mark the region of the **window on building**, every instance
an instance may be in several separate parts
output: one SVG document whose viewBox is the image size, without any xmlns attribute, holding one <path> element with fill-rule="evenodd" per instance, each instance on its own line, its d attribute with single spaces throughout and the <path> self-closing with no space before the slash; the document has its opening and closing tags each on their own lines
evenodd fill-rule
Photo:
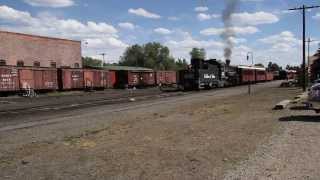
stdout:
<svg viewBox="0 0 320 180">
<path fill-rule="evenodd" d="M 74 66 L 75 68 L 79 68 L 80 67 L 79 63 L 75 63 Z"/>
<path fill-rule="evenodd" d="M 17 66 L 19 67 L 23 67 L 24 65 L 24 61 L 20 60 L 18 61 L 17 62 Z"/>
<path fill-rule="evenodd" d="M 34 61 L 34 62 L 33 66 L 36 67 L 40 67 L 40 62 L 38 61 Z"/>
<path fill-rule="evenodd" d="M 51 67 L 56 68 L 56 62 L 51 62 L 50 65 Z"/>
<path fill-rule="evenodd" d="M 6 64 L 6 60 L 0 59 L 0 66 L 5 66 Z"/>
</svg>

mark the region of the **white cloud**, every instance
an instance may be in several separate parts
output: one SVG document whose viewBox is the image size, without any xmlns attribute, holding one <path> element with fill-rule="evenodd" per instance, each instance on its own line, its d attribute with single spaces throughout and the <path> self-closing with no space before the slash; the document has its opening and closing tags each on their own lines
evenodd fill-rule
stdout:
<svg viewBox="0 0 320 180">
<path fill-rule="evenodd" d="M 290 52 L 292 49 L 300 44 L 300 40 L 296 38 L 292 32 L 288 31 L 284 31 L 279 34 L 274 35 L 264 38 L 257 40 L 260 42 L 271 45 L 272 49 L 276 51 L 286 52 Z"/>
<path fill-rule="evenodd" d="M 254 34 L 260 31 L 256 27 L 250 26 L 246 26 L 248 27 L 231 27 L 226 29 L 222 28 L 208 28 L 201 31 L 200 30 L 200 34 L 208 36 L 213 35 L 220 35 L 226 33 L 234 34 L 237 35 L 241 35 Z"/>
<path fill-rule="evenodd" d="M 118 26 L 124 29 L 134 30 L 136 27 L 135 25 L 129 22 L 121 22 L 123 23 L 119 23 Z"/>
<path fill-rule="evenodd" d="M 264 12 L 260 11 L 262 12 L 250 13 L 246 12 L 242 13 L 236 13 L 232 14 L 232 21 L 235 23 L 233 24 L 242 25 L 253 25 L 268 24 L 275 23 L 279 21 L 279 18 L 275 15 L 271 13 Z"/>
<path fill-rule="evenodd" d="M 117 61 L 124 50 L 128 45 L 119 39 L 118 34 L 118 30 L 113 26 L 104 22 L 99 22 L 89 21 L 85 23 L 79 21 L 74 19 L 60 19 L 47 13 L 42 13 L 37 16 L 33 16 L 28 12 L 23 11 L 19 11 L 10 7 L 6 6 L 0 6 L 0 28 L 4 30 L 38 35 L 55 37 L 79 40 L 88 42 L 88 45 L 83 45 L 83 55 L 88 56 L 93 56 L 99 53 L 104 52 L 108 52 L 110 56 L 109 57 Z"/>
<path fill-rule="evenodd" d="M 171 35 L 171 39 L 168 39 L 164 44 L 169 47 L 172 55 L 176 58 L 184 58 L 188 60 L 190 59 L 190 57 L 189 52 L 195 47 L 203 48 L 206 50 L 207 58 L 208 59 L 212 58 L 215 59 L 220 59 L 224 60 L 223 51 L 224 47 L 225 47 L 224 43 L 219 40 L 211 39 L 202 40 L 192 37 L 190 33 L 186 32 L 177 31 L 173 34 Z M 233 51 L 232 63 L 235 64 L 239 64 L 243 63 L 241 59 L 245 59 L 246 55 L 247 52 L 252 50 L 252 49 L 240 43 L 246 42 L 246 40 L 241 38 L 237 39 L 238 38 L 232 38 L 232 42 L 233 40 L 235 44 L 235 47 Z M 179 32 L 179 34 L 175 34 L 178 32 Z"/>
<path fill-rule="evenodd" d="M 196 7 L 194 10 L 197 12 L 205 12 L 209 10 L 209 8 L 205 6 L 199 6 L 201 7 Z"/>
<path fill-rule="evenodd" d="M 127 11 L 130 13 L 135 15 L 140 16 L 147 18 L 156 19 L 160 19 L 161 17 L 161 16 L 155 13 L 150 12 L 142 8 L 134 9 L 131 8 Z"/>
<path fill-rule="evenodd" d="M 209 20 L 212 19 L 222 17 L 220 15 L 216 14 L 211 14 L 199 13 L 197 16 L 197 18 L 201 21 Z"/>
<path fill-rule="evenodd" d="M 168 29 L 164 28 L 157 28 L 153 30 L 155 31 L 153 32 L 155 32 L 162 35 L 167 35 L 172 33 L 173 32 Z"/>
<path fill-rule="evenodd" d="M 3 5 L 5 6 L 0 6 L 0 19 L 3 19 L 1 20 L 13 23 L 33 23 L 37 20 L 34 18 L 33 18 L 29 12 L 21 11 L 16 10 L 10 7 Z"/>
<path fill-rule="evenodd" d="M 66 7 L 73 6 L 75 4 L 73 0 L 24 0 L 24 2 L 25 2 L 32 6 L 47 7 L 55 7 L 53 8 Z"/>
</svg>

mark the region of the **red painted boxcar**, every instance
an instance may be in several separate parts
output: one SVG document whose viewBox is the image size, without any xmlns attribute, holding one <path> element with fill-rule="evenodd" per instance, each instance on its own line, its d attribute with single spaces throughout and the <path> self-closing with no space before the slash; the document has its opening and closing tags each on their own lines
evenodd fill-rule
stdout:
<svg viewBox="0 0 320 180">
<path fill-rule="evenodd" d="M 59 89 L 62 90 L 82 89 L 84 88 L 84 84 L 83 69 L 78 69 L 60 68 L 62 69 L 58 69 L 58 75 Z"/>
<path fill-rule="evenodd" d="M 152 71 L 150 72 L 141 72 L 140 74 L 140 78 L 141 82 L 140 82 L 142 86 L 154 86 L 156 85 L 154 72 Z"/>
<path fill-rule="evenodd" d="M 116 83 L 116 72 L 114 71 L 109 71 L 108 74 L 109 81 L 108 82 L 108 88 L 114 88 Z"/>
<path fill-rule="evenodd" d="M 96 89 L 104 89 L 108 87 L 108 72 L 107 70 L 89 69 L 84 69 L 84 86 L 85 88 Z"/>
<path fill-rule="evenodd" d="M 106 66 L 108 67 L 104 67 L 109 70 L 115 72 L 115 80 L 116 78 L 115 86 L 116 88 L 137 87 L 155 86 L 155 82 L 154 71 L 151 69 L 138 67 L 118 66 Z"/>
<path fill-rule="evenodd" d="M 254 68 L 247 66 L 238 66 L 239 73 L 240 77 L 240 81 L 243 85 L 244 84 L 255 82 L 255 72 Z"/>
<path fill-rule="evenodd" d="M 177 73 L 174 71 L 158 71 L 154 74 L 156 74 L 156 84 L 158 85 L 162 84 L 160 85 L 169 85 L 176 84 L 177 82 Z"/>
<path fill-rule="evenodd" d="M 19 79 L 20 89 L 28 89 L 30 88 L 36 90 L 57 90 L 58 86 L 57 79 L 57 69 L 53 68 L 46 68 L 26 67 L 18 67 L 17 70 L 18 68 Z"/>
<path fill-rule="evenodd" d="M 265 68 L 255 68 L 256 74 L 256 82 L 262 82 L 266 81 L 266 72 Z"/>
<path fill-rule="evenodd" d="M 18 72 L 16 68 L 11 66 L 0 66 L 0 92 L 12 92 L 19 91 L 19 79 Z"/>
<path fill-rule="evenodd" d="M 267 71 L 266 74 L 266 81 L 273 81 L 274 79 L 274 73 L 272 72 Z"/>
</svg>

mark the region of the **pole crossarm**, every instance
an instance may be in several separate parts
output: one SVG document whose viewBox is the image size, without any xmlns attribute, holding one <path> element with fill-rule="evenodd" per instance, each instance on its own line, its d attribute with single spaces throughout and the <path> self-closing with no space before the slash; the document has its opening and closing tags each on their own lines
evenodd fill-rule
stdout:
<svg viewBox="0 0 320 180">
<path fill-rule="evenodd" d="M 307 9 L 320 8 L 320 6 L 304 6 L 295 8 L 288 9 L 292 11 L 295 10 L 300 10 Z"/>
</svg>

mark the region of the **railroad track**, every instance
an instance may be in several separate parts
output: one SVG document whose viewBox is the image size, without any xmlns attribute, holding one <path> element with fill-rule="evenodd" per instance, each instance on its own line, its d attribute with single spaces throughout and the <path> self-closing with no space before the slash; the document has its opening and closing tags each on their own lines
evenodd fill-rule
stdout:
<svg viewBox="0 0 320 180">
<path fill-rule="evenodd" d="M 110 97 L 106 98 L 101 98 L 94 100 L 88 100 L 90 101 L 72 103 L 64 104 L 43 105 L 28 107 L 19 108 L 6 110 L 0 110 L 0 116 L 12 115 L 16 115 L 44 112 L 49 112 L 63 110 L 69 110 L 83 108 L 88 107 L 92 107 L 101 105 L 105 105 L 123 103 L 130 102 L 130 99 L 133 98 L 138 101 L 145 100 L 153 98 L 163 98 L 168 97 L 185 95 L 191 93 L 183 92 L 173 92 L 169 93 L 165 93 L 151 94 L 145 95 L 143 94 L 131 96 L 130 95 L 119 97 L 114 98 Z"/>
</svg>

